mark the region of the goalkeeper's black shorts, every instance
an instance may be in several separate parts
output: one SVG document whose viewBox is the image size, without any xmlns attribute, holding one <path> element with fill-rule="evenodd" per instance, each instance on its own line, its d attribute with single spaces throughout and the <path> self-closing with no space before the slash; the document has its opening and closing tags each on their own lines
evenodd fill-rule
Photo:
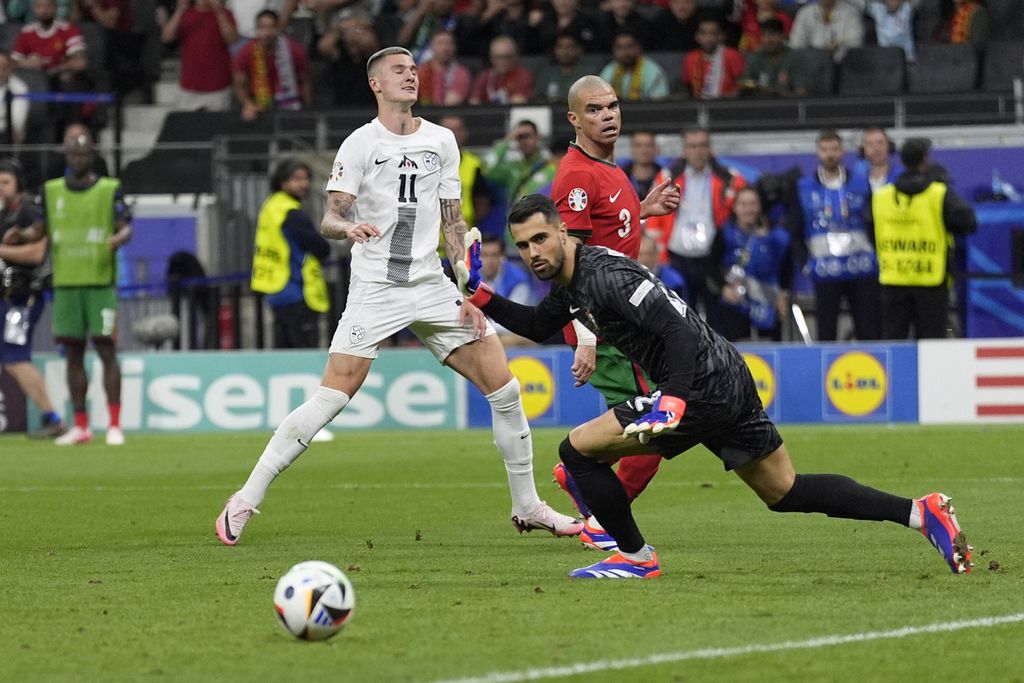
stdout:
<svg viewBox="0 0 1024 683">
<path fill-rule="evenodd" d="M 651 438 L 648 450 L 669 459 L 702 443 L 721 460 L 727 471 L 741 467 L 773 452 L 784 443 L 775 427 L 764 411 L 753 380 L 749 373 L 741 373 L 720 395 L 710 396 L 690 395 L 684 415 L 675 431 Z M 617 419 L 624 428 L 648 412 L 660 394 L 656 392 L 626 401 L 613 409 Z"/>
</svg>

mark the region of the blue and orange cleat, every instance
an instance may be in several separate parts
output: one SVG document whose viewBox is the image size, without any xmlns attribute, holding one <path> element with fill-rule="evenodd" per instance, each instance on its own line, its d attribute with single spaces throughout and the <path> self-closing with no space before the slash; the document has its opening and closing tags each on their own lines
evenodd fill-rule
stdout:
<svg viewBox="0 0 1024 683">
<path fill-rule="evenodd" d="M 585 519 L 591 517 L 592 513 L 583 498 L 581 493 L 572 476 L 561 462 L 554 467 L 553 474 L 554 480 L 570 497 L 574 505 L 581 517 Z"/>
<path fill-rule="evenodd" d="M 604 578 L 613 579 L 654 578 L 660 576 L 660 567 L 657 556 L 651 547 L 651 560 L 638 562 L 628 559 L 618 552 L 600 562 L 577 569 L 569 573 L 569 577 L 585 579 Z"/>
<path fill-rule="evenodd" d="M 968 545 L 966 538 L 960 527 L 950 497 L 940 493 L 932 493 L 914 501 L 921 513 L 922 527 L 921 532 L 940 553 L 954 574 L 970 574 L 973 566 L 971 559 L 972 546 Z"/>
<path fill-rule="evenodd" d="M 600 527 L 596 519 L 592 516 L 586 519 L 583 529 L 579 537 L 582 544 L 586 547 L 609 552 L 618 550 L 617 542 L 607 531 Z"/>
</svg>

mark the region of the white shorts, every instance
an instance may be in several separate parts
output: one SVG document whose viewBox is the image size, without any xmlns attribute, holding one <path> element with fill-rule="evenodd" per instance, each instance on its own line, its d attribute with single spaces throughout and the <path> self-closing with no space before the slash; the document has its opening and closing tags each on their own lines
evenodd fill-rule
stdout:
<svg viewBox="0 0 1024 683">
<path fill-rule="evenodd" d="M 463 298 L 454 283 L 439 272 L 436 278 L 412 285 L 398 285 L 362 282 L 353 277 L 350 286 L 347 306 L 338 324 L 329 349 L 329 353 L 340 353 L 366 358 L 377 358 L 380 344 L 394 334 L 407 327 L 418 337 L 441 363 L 457 348 L 476 340 L 471 324 L 459 325 L 460 308 Z M 488 320 L 485 337 L 496 333 Z"/>
</svg>

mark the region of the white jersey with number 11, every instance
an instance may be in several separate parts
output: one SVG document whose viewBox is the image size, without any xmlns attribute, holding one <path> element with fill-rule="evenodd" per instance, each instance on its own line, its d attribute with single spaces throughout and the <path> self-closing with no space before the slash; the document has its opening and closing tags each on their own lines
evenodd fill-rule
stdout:
<svg viewBox="0 0 1024 683">
<path fill-rule="evenodd" d="M 437 252 L 437 233 L 441 224 L 440 199 L 461 199 L 461 185 L 459 175 L 460 153 L 451 131 L 422 119 L 418 131 L 408 135 L 398 135 L 388 131 L 377 118 L 352 133 L 339 148 L 325 191 L 347 192 L 357 197 L 349 217 L 353 222 L 373 224 L 381 231 L 381 236 L 354 246 L 352 252 L 352 276 L 362 281 L 395 284 L 415 283 L 435 276 L 442 271 Z"/>
</svg>

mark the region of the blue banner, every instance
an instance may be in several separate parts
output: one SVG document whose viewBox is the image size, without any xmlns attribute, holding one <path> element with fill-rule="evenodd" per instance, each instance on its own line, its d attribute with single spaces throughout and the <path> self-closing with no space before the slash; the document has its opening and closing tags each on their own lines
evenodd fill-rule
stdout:
<svg viewBox="0 0 1024 683">
<path fill-rule="evenodd" d="M 967 336 L 973 338 L 1024 336 L 1024 290 L 1014 288 L 1008 275 L 1005 279 L 971 279 L 968 284 Z M 1001 203 L 975 206 L 979 226 L 977 232 L 968 238 L 968 271 L 978 273 L 1007 274 L 1013 270 L 1011 247 L 1011 235 L 1013 230 L 1024 230 L 1024 203 Z"/>
<path fill-rule="evenodd" d="M 918 418 L 918 365 L 916 345 L 911 343 L 880 344 L 826 344 L 811 346 L 784 344 L 738 344 L 750 369 L 766 412 L 773 421 L 780 423 L 849 423 L 916 422 Z M 601 395 L 590 386 L 575 388 L 571 372 L 574 352 L 566 347 L 543 347 L 510 352 L 510 368 L 522 384 L 524 409 L 532 426 L 575 426 L 595 417 L 606 409 Z M 484 427 L 490 425 L 490 409 L 485 399 L 470 386 L 467 402 L 469 426 Z"/>
</svg>

